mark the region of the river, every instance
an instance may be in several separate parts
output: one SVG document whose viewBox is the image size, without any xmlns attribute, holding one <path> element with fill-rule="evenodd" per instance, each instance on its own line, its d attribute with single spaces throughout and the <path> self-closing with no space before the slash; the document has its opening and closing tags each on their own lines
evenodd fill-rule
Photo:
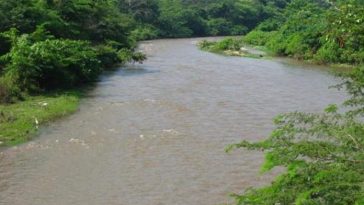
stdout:
<svg viewBox="0 0 364 205">
<path fill-rule="evenodd" d="M 222 56 L 198 50 L 195 44 L 200 39 L 178 39 L 149 41 L 141 43 L 141 49 L 147 53 L 149 59 L 143 65 L 130 65 L 103 76 L 97 86 L 89 92 L 87 97 L 82 100 L 80 110 L 75 114 L 41 129 L 39 136 L 33 141 L 20 146 L 3 150 L 0 155 L 0 205 L 214 205 L 232 201 L 229 193 L 240 193 L 247 188 L 267 185 L 279 169 L 263 175 L 258 171 L 263 161 L 263 153 L 239 150 L 227 155 L 224 151 L 225 146 L 245 139 L 255 141 L 263 139 L 273 130 L 272 119 L 277 114 L 296 110 L 314 112 L 321 111 L 327 104 L 343 102 L 344 94 L 327 88 L 340 82 L 321 67 L 294 63 L 279 59 L 258 59 Z"/>
</svg>

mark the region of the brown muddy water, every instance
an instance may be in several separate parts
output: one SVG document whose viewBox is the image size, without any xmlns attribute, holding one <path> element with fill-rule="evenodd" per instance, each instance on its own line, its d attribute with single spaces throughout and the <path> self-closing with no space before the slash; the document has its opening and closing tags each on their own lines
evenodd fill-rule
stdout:
<svg viewBox="0 0 364 205">
<path fill-rule="evenodd" d="M 343 102 L 344 94 L 334 90 L 328 90 L 329 86 L 339 82 L 324 70 L 312 66 L 287 63 L 283 61 L 232 57 L 228 57 L 200 51 L 195 45 L 198 39 L 145 41 L 140 47 L 148 54 L 149 58 L 143 65 L 131 65 L 103 77 L 98 85 L 82 103 L 79 112 L 63 120 L 41 129 L 40 136 L 32 142 L 2 151 L 0 155 L 0 205 L 215 205 L 231 201 L 227 194 L 234 192 L 239 193 L 252 186 L 262 186 L 268 184 L 277 171 L 263 175 L 258 173 L 263 158 L 262 153 L 240 150 L 227 155 L 224 151 L 224 147 L 229 144 L 238 142 L 243 139 L 252 140 L 264 139 L 273 128 L 271 121 L 274 116 L 280 113 L 298 110 L 316 112 L 322 110 L 327 104 Z"/>
</svg>

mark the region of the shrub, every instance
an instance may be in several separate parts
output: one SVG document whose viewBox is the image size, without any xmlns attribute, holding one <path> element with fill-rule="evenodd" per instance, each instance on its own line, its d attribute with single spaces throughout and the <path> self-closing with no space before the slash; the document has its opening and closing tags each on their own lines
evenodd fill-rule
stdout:
<svg viewBox="0 0 364 205">
<path fill-rule="evenodd" d="M 131 38 L 132 38 L 137 41 L 144 40 L 148 40 L 157 38 L 159 35 L 159 33 L 157 29 L 151 26 L 140 26 L 131 32 Z"/>
<path fill-rule="evenodd" d="M 227 19 L 219 18 L 215 18 L 217 19 L 212 19 L 207 22 L 208 32 L 208 34 L 215 36 L 226 35 L 230 34 L 231 26 L 232 28 L 232 23 L 226 20 Z"/>
<path fill-rule="evenodd" d="M 100 45 L 96 47 L 97 53 L 97 57 L 100 61 L 103 68 L 106 69 L 110 68 L 114 65 L 120 62 L 118 55 L 117 49 L 116 49 L 109 45 Z"/>
<path fill-rule="evenodd" d="M 333 41 L 328 41 L 319 49 L 315 56 L 315 60 L 321 63 L 336 63 L 340 61 L 341 50 L 337 43 Z"/>
<path fill-rule="evenodd" d="M 243 44 L 243 42 L 241 39 L 233 38 L 224 38 L 223 40 L 215 42 L 211 41 L 208 41 L 204 40 L 200 42 L 199 43 L 198 45 L 201 49 L 206 50 L 213 52 L 218 52 L 230 50 L 239 51 Z"/>
<path fill-rule="evenodd" d="M 209 48 L 215 44 L 215 42 L 206 40 L 203 40 L 198 43 L 199 48 L 208 50 Z"/>
<path fill-rule="evenodd" d="M 279 32 L 278 32 L 270 38 L 266 43 L 266 47 L 270 49 L 273 53 L 280 55 L 284 55 L 286 50 L 286 45 L 287 43 L 285 37 Z"/>
<path fill-rule="evenodd" d="M 97 54 L 88 42 L 83 41 L 63 40 L 46 40 L 30 44 L 26 35 L 19 37 L 19 38 L 9 54 L 10 62 L 6 67 L 5 72 L 6 77 L 11 79 L 17 85 L 25 91 L 36 91 L 40 89 L 51 89 L 66 88 L 78 85 L 87 82 L 94 81 L 100 73 L 101 69 L 99 60 L 97 58 Z"/>
<path fill-rule="evenodd" d="M 136 62 L 141 63 L 145 60 L 147 59 L 146 55 L 140 52 L 135 52 L 129 49 L 125 49 L 125 48 L 118 51 L 118 57 L 121 63 L 126 63 L 130 62 L 134 63 Z"/>
<path fill-rule="evenodd" d="M 286 41 L 287 42 L 286 45 L 285 54 L 291 56 L 293 56 L 297 58 L 302 59 L 305 57 L 307 51 L 310 49 L 307 44 L 306 45 L 302 36 L 298 34 L 297 34 L 289 37 Z"/>
<path fill-rule="evenodd" d="M 258 30 L 253 30 L 245 36 L 244 37 L 244 42 L 254 45 L 263 46 L 269 41 L 276 32 L 266 32 Z"/>
<path fill-rule="evenodd" d="M 216 43 L 215 48 L 219 50 L 239 50 L 241 47 L 241 43 L 240 39 L 226 38 L 224 39 L 223 40 Z"/>
<path fill-rule="evenodd" d="M 0 84 L 0 103 L 9 103 L 11 100 L 11 95 L 9 91 L 8 87 L 7 87 L 1 83 Z"/>
<path fill-rule="evenodd" d="M 7 103 L 11 103 L 19 99 L 22 99 L 22 96 L 20 90 L 17 86 L 13 84 L 7 79 L 3 77 L 4 78 L 0 78 L 0 104 Z"/>
<path fill-rule="evenodd" d="M 243 35 L 247 33 L 248 32 L 248 28 L 246 26 L 236 25 L 237 26 L 233 26 L 230 32 L 231 35 Z"/>
</svg>

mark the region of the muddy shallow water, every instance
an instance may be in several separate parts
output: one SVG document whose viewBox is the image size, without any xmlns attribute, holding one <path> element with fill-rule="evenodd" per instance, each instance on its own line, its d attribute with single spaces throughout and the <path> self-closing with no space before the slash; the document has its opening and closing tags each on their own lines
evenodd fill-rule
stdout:
<svg viewBox="0 0 364 205">
<path fill-rule="evenodd" d="M 267 136 L 273 128 L 271 121 L 274 116 L 280 113 L 298 110 L 315 112 L 323 109 L 328 104 L 335 102 L 342 102 L 344 94 L 327 88 L 339 81 L 323 70 L 312 66 L 287 63 L 283 61 L 220 56 L 215 54 L 199 51 L 195 45 L 198 39 L 145 41 L 140 48 L 147 53 L 149 58 L 143 65 L 131 65 L 112 73 L 104 75 L 97 87 L 90 92 L 88 97 L 83 100 L 79 112 L 67 118 L 42 129 L 39 137 L 32 142 L 5 150 L 0 155 L 0 205 L 15 205 L 187 205 L 213 205 L 231 201 L 227 194 L 234 192 L 238 193 L 251 186 L 260 186 L 268 184 L 275 172 L 263 175 L 259 175 L 259 168 L 262 162 L 262 153 L 240 150 L 227 155 L 224 151 L 224 147 L 229 144 L 238 142 L 243 139 L 252 140 L 260 140 Z"/>
</svg>

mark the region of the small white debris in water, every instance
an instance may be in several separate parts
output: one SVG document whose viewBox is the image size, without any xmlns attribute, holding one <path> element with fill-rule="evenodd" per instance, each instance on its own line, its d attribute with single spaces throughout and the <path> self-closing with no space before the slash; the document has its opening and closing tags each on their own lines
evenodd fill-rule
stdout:
<svg viewBox="0 0 364 205">
<path fill-rule="evenodd" d="M 59 142 L 58 138 L 57 140 L 55 140 L 56 143 L 60 143 Z"/>
<path fill-rule="evenodd" d="M 73 143 L 77 143 L 81 142 L 81 140 L 73 138 L 72 138 L 68 141 Z"/>
<path fill-rule="evenodd" d="M 71 143 L 79 144 L 87 149 L 91 148 L 89 146 L 89 145 L 86 144 L 84 140 L 77 139 L 73 138 L 72 138 L 68 141 Z"/>
<path fill-rule="evenodd" d="M 114 132 L 115 132 L 115 129 L 110 129 L 107 131 Z"/>
<path fill-rule="evenodd" d="M 164 132 L 173 134 L 177 135 L 175 134 L 179 134 L 179 132 L 173 129 L 165 129 L 161 131 Z"/>
<path fill-rule="evenodd" d="M 4 142 L 0 141 L 0 145 L 4 144 L 2 143 Z"/>
<path fill-rule="evenodd" d="M 140 135 L 140 138 L 143 139 L 144 139 L 144 135 Z"/>
</svg>

